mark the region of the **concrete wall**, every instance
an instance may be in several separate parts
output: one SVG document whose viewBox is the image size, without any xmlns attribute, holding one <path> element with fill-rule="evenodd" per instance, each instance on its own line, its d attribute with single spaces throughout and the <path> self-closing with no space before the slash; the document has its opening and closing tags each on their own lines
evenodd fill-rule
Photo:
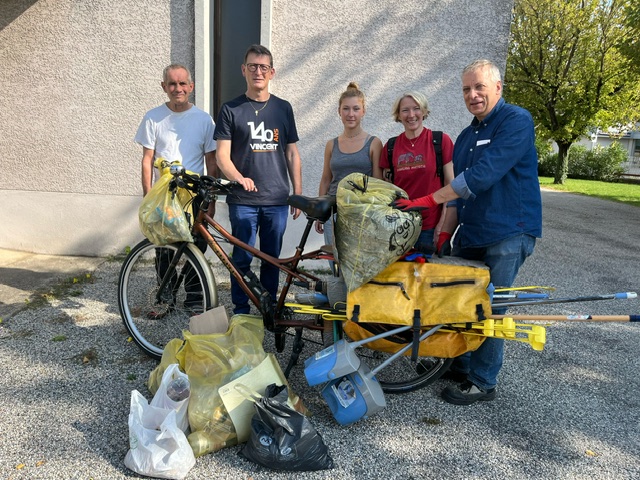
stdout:
<svg viewBox="0 0 640 480">
<path fill-rule="evenodd" d="M 174 60 L 196 68 L 194 56 L 194 3 L 186 0 L 104 0 L 3 0 L 0 4 L 0 81 L 5 86 L 0 101 L 0 156 L 4 165 L 0 183 L 0 247 L 53 254 L 104 255 L 118 253 L 141 238 L 137 225 L 137 209 L 140 199 L 139 177 L 141 149 L 131 140 L 144 112 L 166 100 L 159 84 L 162 68 Z M 407 0 L 403 2 L 358 0 L 315 2 L 304 0 L 263 0 L 271 19 L 270 46 L 275 58 L 276 76 L 272 84 L 272 92 L 291 101 L 297 118 L 303 164 L 304 194 L 315 195 L 319 183 L 325 142 L 342 131 L 337 112 L 337 98 L 351 80 L 357 81 L 369 98 L 364 127 L 384 140 L 403 131 L 391 118 L 390 110 L 395 97 L 411 88 L 425 92 L 430 100 L 431 116 L 426 123 L 429 128 L 443 130 L 454 137 L 470 120 L 460 93 L 460 72 L 463 66 L 478 57 L 492 58 L 505 65 L 512 0 L 473 1 L 469 0 Z M 286 250 L 291 252 L 304 222 L 300 218 L 288 229 Z M 318 235 L 312 239 L 314 244 L 322 243 Z"/>
</svg>

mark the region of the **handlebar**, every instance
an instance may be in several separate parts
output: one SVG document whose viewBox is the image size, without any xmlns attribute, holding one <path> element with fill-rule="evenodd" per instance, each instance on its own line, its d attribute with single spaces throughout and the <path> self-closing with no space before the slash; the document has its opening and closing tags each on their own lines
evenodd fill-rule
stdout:
<svg viewBox="0 0 640 480">
<path fill-rule="evenodd" d="M 221 195 L 231 194 L 234 189 L 239 187 L 242 188 L 240 183 L 235 181 L 230 181 L 223 178 L 217 178 L 205 175 L 192 174 L 187 172 L 183 165 L 170 165 L 170 173 L 174 178 L 171 183 L 172 190 L 178 187 L 187 189 L 197 194 L 201 194 L 204 196 L 208 193 L 212 195 L 223 194 Z"/>
</svg>

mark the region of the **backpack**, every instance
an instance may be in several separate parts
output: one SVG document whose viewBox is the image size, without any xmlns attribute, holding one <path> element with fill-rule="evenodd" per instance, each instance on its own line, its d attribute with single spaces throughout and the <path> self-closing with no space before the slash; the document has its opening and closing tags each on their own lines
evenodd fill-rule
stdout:
<svg viewBox="0 0 640 480">
<path fill-rule="evenodd" d="M 436 156 L 436 173 L 441 182 L 442 186 L 444 186 L 443 164 L 442 155 L 442 139 L 443 131 L 432 131 L 432 140 Z M 393 183 L 394 179 L 393 160 L 393 150 L 397 136 L 389 139 L 387 143 L 387 154 L 389 166 L 389 171 L 386 179 Z"/>
</svg>

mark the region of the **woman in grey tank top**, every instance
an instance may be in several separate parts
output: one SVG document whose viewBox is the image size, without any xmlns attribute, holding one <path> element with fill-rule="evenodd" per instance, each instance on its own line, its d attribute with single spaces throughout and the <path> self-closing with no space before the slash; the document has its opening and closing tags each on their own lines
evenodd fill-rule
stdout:
<svg viewBox="0 0 640 480">
<path fill-rule="evenodd" d="M 355 82 L 351 82 L 345 91 L 340 95 L 338 112 L 344 127 L 342 134 L 328 141 L 325 148 L 324 159 L 324 165 L 318 193 L 320 195 L 335 195 L 339 181 L 349 174 L 356 172 L 373 175 L 372 164 L 377 165 L 382 147 L 380 139 L 365 132 L 362 127 L 361 123 L 366 111 L 365 95 Z M 323 224 L 316 222 L 316 231 L 324 235 L 326 244 L 331 246 L 335 243 L 333 237 L 333 227 L 334 219 L 333 217 Z M 335 273 L 333 262 L 330 262 L 332 269 Z M 337 251 L 333 253 L 337 258 Z"/>
</svg>

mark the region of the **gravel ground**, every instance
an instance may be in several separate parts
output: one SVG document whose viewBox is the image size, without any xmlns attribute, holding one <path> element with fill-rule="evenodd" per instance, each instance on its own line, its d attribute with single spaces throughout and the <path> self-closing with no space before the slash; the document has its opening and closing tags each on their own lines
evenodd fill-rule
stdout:
<svg viewBox="0 0 640 480">
<path fill-rule="evenodd" d="M 445 380 L 417 392 L 386 396 L 387 406 L 380 414 L 346 427 L 337 425 L 316 387 L 307 387 L 302 368 L 294 369 L 289 382 L 314 414 L 311 421 L 324 438 L 336 465 L 332 471 L 279 474 L 248 462 L 236 455 L 240 447 L 232 447 L 199 458 L 188 479 L 354 479 L 358 478 L 447 479 L 517 479 L 540 478 L 569 479 L 640 479 L 640 400 L 636 393 L 640 390 L 638 345 L 640 325 L 624 323 L 553 323 L 548 324 L 546 349 L 539 353 L 520 342 L 508 342 L 496 400 L 465 407 L 449 405 L 438 397 Z M 48 305 L 22 311 L 0 324 L 0 358 L 4 371 L 0 379 L 2 446 L 0 453 L 0 479 L 104 479 L 137 478 L 122 462 L 128 449 L 127 420 L 131 390 L 136 389 L 151 398 L 145 382 L 157 364 L 143 355 L 130 343 L 117 311 L 116 286 L 119 263 L 107 260 L 94 272 L 93 281 L 79 285 L 65 299 L 52 299 Z M 640 290 L 637 241 L 640 235 L 639 209 L 595 199 L 554 192 L 544 192 L 545 236 L 521 271 L 517 284 L 555 285 L 557 298 Z M 626 300 L 520 307 L 511 313 L 640 314 L 638 300 Z M 265 349 L 273 351 L 273 339 L 267 334 Z M 307 359 L 315 347 L 308 345 L 301 357 Z M 222 303 L 229 302 L 222 288 Z"/>
</svg>

